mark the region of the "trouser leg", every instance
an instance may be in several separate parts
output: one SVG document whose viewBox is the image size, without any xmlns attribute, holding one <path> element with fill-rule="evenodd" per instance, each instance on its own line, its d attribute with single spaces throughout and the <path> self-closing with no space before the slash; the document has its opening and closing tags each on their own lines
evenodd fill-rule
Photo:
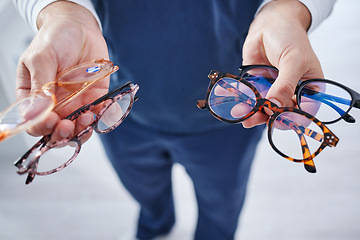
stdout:
<svg viewBox="0 0 360 240">
<path fill-rule="evenodd" d="M 125 121 L 126 127 L 121 127 L 110 133 L 101 136 L 106 152 L 120 179 L 123 184 L 140 205 L 140 212 L 138 222 L 137 238 L 142 239 L 150 239 L 156 236 L 169 232 L 175 221 L 174 206 L 171 181 L 171 171 L 173 163 L 168 152 L 164 149 L 163 145 L 152 132 L 141 129 L 130 121 Z"/>
<path fill-rule="evenodd" d="M 171 169 L 173 162 L 178 162 L 184 166 L 194 183 L 198 206 L 198 222 L 195 234 L 195 240 L 229 240 L 233 239 L 237 227 L 239 215 L 243 205 L 250 170 L 257 144 L 261 136 L 263 127 L 246 130 L 237 124 L 204 133 L 192 134 L 163 134 L 146 128 L 127 120 L 124 125 L 113 132 L 102 136 L 105 149 L 115 169 L 124 185 L 139 203 L 141 207 L 137 236 L 145 240 L 169 231 L 175 222 L 173 198 L 171 184 Z"/>
<path fill-rule="evenodd" d="M 243 129 L 238 125 L 234 125 L 218 130 L 214 130 L 208 133 L 194 135 L 181 141 L 176 143 L 180 163 L 184 165 L 189 175 L 193 181 L 198 204 L 198 222 L 195 234 L 195 240 L 229 240 L 233 239 L 238 223 L 238 219 L 244 202 L 247 184 L 252 161 L 254 156 L 257 144 L 261 137 L 263 127 L 247 130 Z"/>
</svg>

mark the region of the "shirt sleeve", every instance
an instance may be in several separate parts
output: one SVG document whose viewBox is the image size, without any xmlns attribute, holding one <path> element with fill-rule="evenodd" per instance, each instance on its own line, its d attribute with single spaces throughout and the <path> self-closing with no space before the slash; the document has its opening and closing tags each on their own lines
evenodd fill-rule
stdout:
<svg viewBox="0 0 360 240">
<path fill-rule="evenodd" d="M 40 13 L 40 11 L 48 5 L 58 0 L 13 0 L 14 3 L 16 7 L 22 16 L 33 31 L 36 32 L 38 31 L 36 22 L 38 14 Z M 94 16 L 99 24 L 100 28 L 102 28 L 102 26 L 99 18 L 91 1 L 92 0 L 68 0 L 70 1 L 78 4 L 84 7 L 90 11 Z"/>
<path fill-rule="evenodd" d="M 321 23 L 324 20 L 329 16 L 332 11 L 334 4 L 335 6 L 336 0 L 299 0 L 299 2 L 300 2 L 306 6 L 309 11 L 311 15 L 311 24 L 308 30 L 308 32 L 310 32 L 317 28 Z M 264 0 L 261 4 L 256 13 L 257 14 L 265 5 L 274 0 Z"/>
</svg>

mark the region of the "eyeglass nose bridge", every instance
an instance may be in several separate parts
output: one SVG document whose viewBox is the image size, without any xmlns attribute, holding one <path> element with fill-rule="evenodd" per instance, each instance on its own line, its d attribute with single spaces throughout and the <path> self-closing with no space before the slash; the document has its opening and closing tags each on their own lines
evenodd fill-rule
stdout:
<svg viewBox="0 0 360 240">
<path fill-rule="evenodd" d="M 274 103 L 267 99 L 263 98 L 257 100 L 257 104 L 259 107 L 259 111 L 270 116 L 271 116 L 276 112 L 280 111 L 282 109 Z"/>
</svg>

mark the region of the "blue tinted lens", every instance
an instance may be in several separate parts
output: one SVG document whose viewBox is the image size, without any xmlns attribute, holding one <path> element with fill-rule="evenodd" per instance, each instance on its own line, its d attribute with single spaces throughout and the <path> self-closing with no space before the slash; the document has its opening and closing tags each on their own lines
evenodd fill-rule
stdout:
<svg viewBox="0 0 360 240">
<path fill-rule="evenodd" d="M 271 86 L 275 81 L 278 76 L 278 70 L 276 69 L 264 67 L 256 67 L 258 68 L 253 68 L 243 73 L 240 77 L 244 78 L 245 79 L 253 85 L 254 85 L 259 92 L 262 97 L 265 98 L 267 93 Z"/>
<path fill-rule="evenodd" d="M 208 101 L 210 109 L 218 116 L 225 119 L 233 121 L 243 119 L 246 115 L 250 113 L 256 103 L 256 98 L 255 94 L 249 87 L 238 81 L 234 79 L 230 78 L 222 78 L 217 82 L 211 90 Z"/>
<path fill-rule="evenodd" d="M 298 94 L 299 94 L 299 105 L 302 110 L 311 114 L 317 117 L 320 121 L 325 122 L 331 122 L 341 118 L 349 109 L 351 104 L 351 96 L 349 92 L 342 88 L 338 86 L 333 84 L 320 81 L 316 81 L 314 82 L 310 82 L 303 87 Z"/>
</svg>

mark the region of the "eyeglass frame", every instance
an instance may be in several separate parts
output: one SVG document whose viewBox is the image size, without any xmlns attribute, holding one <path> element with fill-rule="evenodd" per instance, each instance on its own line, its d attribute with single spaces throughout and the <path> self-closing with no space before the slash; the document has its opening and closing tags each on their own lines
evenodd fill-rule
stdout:
<svg viewBox="0 0 360 240">
<path fill-rule="evenodd" d="M 74 136 L 51 143 L 51 146 L 47 145 L 51 139 L 52 133 L 43 137 L 31 148 L 17 161 L 13 164 L 19 169 L 17 173 L 21 175 L 28 173 L 28 176 L 25 183 L 28 184 L 32 182 L 36 175 L 49 175 L 58 172 L 71 164 L 78 155 L 81 149 L 81 137 L 93 130 L 100 134 L 108 133 L 120 125 L 128 115 L 134 103 L 138 99 L 135 95 L 139 88 L 138 84 L 133 84 L 129 82 L 115 89 L 92 102 L 79 108 L 64 118 L 73 121 L 86 112 L 95 108 L 101 104 L 105 104 L 97 114 L 93 122 L 88 126 Z M 76 148 L 72 157 L 63 164 L 58 167 L 48 171 L 42 172 L 37 172 L 37 165 L 40 158 L 44 153 L 53 148 L 72 141 L 76 143 Z M 127 110 L 116 123 L 104 131 L 98 130 L 97 124 L 107 109 L 116 101 L 126 94 L 130 94 L 131 100 Z M 22 165 L 26 160 L 36 149 L 38 151 L 33 159 L 25 166 Z M 125 88 L 130 88 L 130 90 L 122 92 Z"/>
<path fill-rule="evenodd" d="M 320 121 L 324 124 L 331 124 L 337 122 L 341 119 L 349 123 L 355 123 L 356 120 L 352 117 L 349 113 L 352 108 L 360 108 L 360 93 L 336 81 L 331 80 L 323 78 L 312 78 L 314 79 L 300 80 L 299 81 L 295 89 L 294 95 L 296 96 L 296 104 L 298 108 L 302 110 L 300 104 L 301 100 L 301 96 L 299 93 L 306 85 L 311 83 L 318 82 L 328 83 L 339 87 L 348 92 L 351 97 L 351 102 L 349 106 L 348 110 L 341 114 L 337 111 L 341 115 L 337 119 L 330 121 Z M 278 72 L 280 71 L 276 67 L 267 65 L 244 65 L 239 67 L 239 77 L 243 78 L 246 73 L 250 70 L 256 68 L 262 68 L 275 70 Z M 273 80 L 270 84 L 274 83 L 276 79 Z"/>
<path fill-rule="evenodd" d="M 91 86 L 99 82 L 105 78 L 119 69 L 118 66 L 114 66 L 113 62 L 102 59 L 96 59 L 71 67 L 60 73 L 56 77 L 56 81 L 45 83 L 42 88 L 30 94 L 27 98 L 31 96 L 35 96 L 38 94 L 43 94 L 51 98 L 51 104 L 47 109 L 47 110 L 41 113 L 35 118 L 24 123 L 20 124 L 10 131 L 3 133 L 0 130 L 0 142 L 11 136 L 15 135 L 20 132 L 39 123 L 41 121 L 52 111 L 55 111 L 65 106 L 76 97 L 83 93 L 87 89 Z M 82 86 L 76 90 L 71 92 L 63 98 L 57 103 L 56 100 L 55 93 L 51 89 L 50 85 L 60 86 L 63 82 L 59 80 L 64 76 L 70 72 L 82 67 L 88 65 L 92 63 L 103 63 L 107 64 L 111 64 L 111 71 L 107 72 L 106 74 L 91 81 L 86 81 L 78 83 L 76 82 L 66 82 L 66 84 L 82 84 Z M 2 112 L 1 111 L 0 116 L 6 113 L 20 102 L 24 100 L 23 99 L 15 102 L 9 106 Z"/>
<path fill-rule="evenodd" d="M 312 159 L 316 156 L 327 146 L 331 147 L 335 147 L 339 140 L 337 136 L 320 121 L 316 118 L 308 113 L 296 108 L 288 107 L 280 107 L 269 100 L 262 97 L 260 93 L 255 86 L 243 78 L 227 73 L 220 72 L 212 69 L 208 76 L 210 83 L 207 90 L 206 95 L 204 100 L 198 100 L 197 103 L 198 108 L 203 109 L 208 109 L 213 116 L 222 121 L 229 123 L 240 123 L 251 117 L 257 112 L 261 112 L 266 114 L 264 107 L 269 109 L 274 113 L 269 117 L 268 126 L 268 140 L 272 148 L 280 155 L 286 159 L 295 162 L 303 162 L 305 168 L 308 172 L 315 173 L 316 171 L 315 165 Z M 294 112 L 307 118 L 316 124 L 322 129 L 324 137 L 323 141 L 317 150 L 312 154 L 302 160 L 293 158 L 286 155 L 279 150 L 277 148 L 274 144 L 271 137 L 272 130 L 272 126 L 275 122 L 276 118 L 284 112 Z M 226 77 L 236 80 L 250 88 L 254 93 L 256 98 L 256 102 L 251 111 L 240 119 L 230 120 L 222 117 L 215 113 L 208 104 L 211 91 L 218 81 Z M 310 153 L 310 151 L 300 140 L 304 156 L 305 155 L 304 150 Z"/>
</svg>

